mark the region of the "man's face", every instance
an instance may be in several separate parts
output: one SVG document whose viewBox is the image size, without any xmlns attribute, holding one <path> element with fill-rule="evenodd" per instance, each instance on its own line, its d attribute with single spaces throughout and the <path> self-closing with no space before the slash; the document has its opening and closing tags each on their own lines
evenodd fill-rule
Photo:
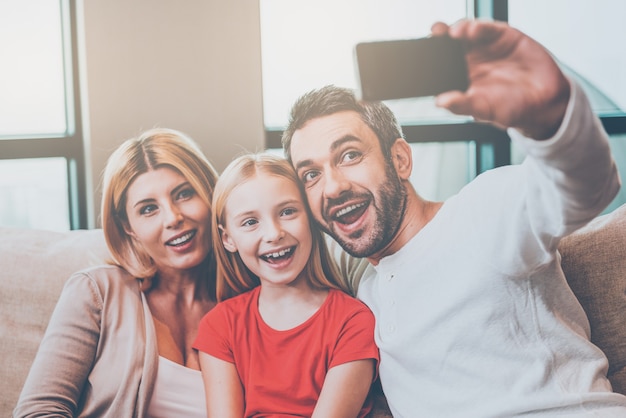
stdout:
<svg viewBox="0 0 626 418">
<path fill-rule="evenodd" d="M 293 164 L 305 189 L 314 218 L 324 231 L 331 235 L 348 253 L 358 257 L 370 257 L 385 248 L 392 239 L 400 224 L 406 198 L 406 192 L 399 179 L 392 164 L 385 159 L 377 136 L 362 120 L 356 112 L 344 111 L 311 120 L 294 133 L 290 148 Z"/>
</svg>

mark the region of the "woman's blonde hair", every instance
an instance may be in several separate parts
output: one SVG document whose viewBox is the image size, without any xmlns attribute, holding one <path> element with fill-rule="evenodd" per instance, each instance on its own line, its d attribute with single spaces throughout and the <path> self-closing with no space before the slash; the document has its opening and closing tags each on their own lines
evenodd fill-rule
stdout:
<svg viewBox="0 0 626 418">
<path fill-rule="evenodd" d="M 238 253 L 229 252 L 224 247 L 221 235 L 220 226 L 225 226 L 226 217 L 225 208 L 227 200 L 234 188 L 254 177 L 259 173 L 265 173 L 285 178 L 297 185 L 301 198 L 305 205 L 312 238 L 312 251 L 303 271 L 312 287 L 321 289 L 334 288 L 348 292 L 346 285 L 342 280 L 335 264 L 331 258 L 322 233 L 312 222 L 312 217 L 305 195 L 294 170 L 290 163 L 283 158 L 268 153 L 245 154 L 232 161 L 222 173 L 216 185 L 213 198 L 212 231 L 215 255 L 217 260 L 216 292 L 218 301 L 224 300 L 254 288 L 260 284 L 259 278 L 246 267 Z"/>
<path fill-rule="evenodd" d="M 146 131 L 137 137 L 126 140 L 110 155 L 103 173 L 102 184 L 103 192 L 101 214 L 102 226 L 107 244 L 115 264 L 119 265 L 138 278 L 152 278 L 156 272 L 153 261 L 144 249 L 127 233 L 128 217 L 126 212 L 127 192 L 129 187 L 139 175 L 163 167 L 167 167 L 176 170 L 187 180 L 201 199 L 211 208 L 211 202 L 218 174 L 193 140 L 181 132 L 170 129 L 157 128 Z"/>
</svg>

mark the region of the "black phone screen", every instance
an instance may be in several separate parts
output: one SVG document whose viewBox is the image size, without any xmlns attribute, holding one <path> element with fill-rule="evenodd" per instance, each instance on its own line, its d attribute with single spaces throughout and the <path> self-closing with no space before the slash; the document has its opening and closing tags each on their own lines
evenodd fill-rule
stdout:
<svg viewBox="0 0 626 418">
<path fill-rule="evenodd" d="M 365 100 L 381 100 L 428 96 L 436 95 L 442 92 L 453 90 L 465 91 L 469 85 L 466 60 L 461 42 L 447 36 L 435 36 L 426 38 L 360 43 L 356 45 L 355 50 L 361 94 L 361 98 Z"/>
</svg>

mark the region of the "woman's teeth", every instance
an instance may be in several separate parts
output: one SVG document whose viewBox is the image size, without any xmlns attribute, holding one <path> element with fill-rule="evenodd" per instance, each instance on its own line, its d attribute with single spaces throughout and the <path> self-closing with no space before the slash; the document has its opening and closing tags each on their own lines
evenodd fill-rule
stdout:
<svg viewBox="0 0 626 418">
<path fill-rule="evenodd" d="M 194 235 L 196 233 L 192 232 L 190 232 L 180 237 L 175 239 L 168 242 L 167 245 L 175 246 L 183 244 L 190 240 Z"/>
</svg>

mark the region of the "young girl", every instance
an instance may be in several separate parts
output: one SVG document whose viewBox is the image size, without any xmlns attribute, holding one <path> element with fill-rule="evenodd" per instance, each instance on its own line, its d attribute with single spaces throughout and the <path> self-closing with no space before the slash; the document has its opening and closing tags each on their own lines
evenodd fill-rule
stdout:
<svg viewBox="0 0 626 418">
<path fill-rule="evenodd" d="M 214 192 L 212 224 L 216 257 L 218 261 L 217 281 L 218 305 L 202 319 L 194 348 L 198 349 L 205 388 L 209 417 L 301 416 L 306 417 L 363 417 L 371 410 L 368 393 L 376 372 L 378 353 L 373 334 L 374 318 L 366 306 L 347 294 L 328 255 L 322 233 L 311 225 L 309 210 L 293 169 L 285 159 L 265 154 L 240 156 L 228 166 L 219 179 Z"/>
</svg>

